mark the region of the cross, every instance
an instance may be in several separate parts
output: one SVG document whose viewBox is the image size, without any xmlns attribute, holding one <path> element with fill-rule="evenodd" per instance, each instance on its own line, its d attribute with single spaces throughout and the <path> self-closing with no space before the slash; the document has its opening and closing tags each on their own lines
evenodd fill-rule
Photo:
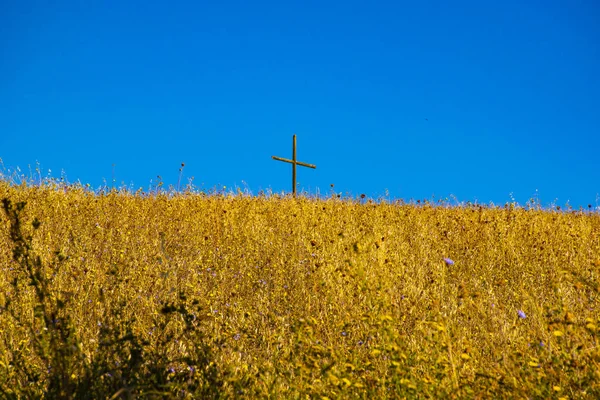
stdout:
<svg viewBox="0 0 600 400">
<path fill-rule="evenodd" d="M 297 160 L 296 155 L 296 135 L 293 135 L 293 156 L 292 160 L 287 159 L 274 156 L 272 156 L 272 159 L 280 161 L 287 162 L 292 164 L 292 191 L 294 196 L 296 196 L 296 166 L 298 165 L 311 168 L 316 169 L 316 165 L 304 163 Z"/>
</svg>

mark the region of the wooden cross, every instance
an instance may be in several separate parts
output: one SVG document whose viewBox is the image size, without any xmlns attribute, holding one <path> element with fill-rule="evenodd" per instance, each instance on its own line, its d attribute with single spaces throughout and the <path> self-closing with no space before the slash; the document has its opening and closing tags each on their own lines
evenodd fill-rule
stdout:
<svg viewBox="0 0 600 400">
<path fill-rule="evenodd" d="M 296 135 L 293 135 L 293 156 L 292 160 L 287 159 L 274 156 L 271 157 L 275 160 L 291 163 L 292 165 L 292 191 L 294 196 L 296 196 L 296 166 L 298 165 L 311 168 L 316 169 L 316 165 L 301 162 L 297 161 L 296 154 Z"/>
</svg>

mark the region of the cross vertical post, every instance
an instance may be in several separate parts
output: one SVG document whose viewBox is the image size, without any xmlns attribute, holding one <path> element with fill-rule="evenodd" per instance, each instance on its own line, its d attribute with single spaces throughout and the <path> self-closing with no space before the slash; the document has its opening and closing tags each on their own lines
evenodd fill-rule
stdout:
<svg viewBox="0 0 600 400">
<path fill-rule="evenodd" d="M 293 194 L 295 197 L 296 193 L 296 174 L 297 168 L 296 170 L 297 157 L 296 148 L 297 150 L 296 143 L 296 136 L 294 133 L 293 138 L 293 149 L 292 154 L 293 152 L 292 175 Z"/>
<path fill-rule="evenodd" d="M 296 195 L 296 169 L 297 165 L 298 165 L 314 169 L 316 169 L 315 165 L 297 161 L 296 142 L 296 135 L 293 135 L 293 143 L 292 156 L 292 160 L 274 156 L 272 156 L 272 159 L 280 161 L 287 162 L 292 164 L 292 192 L 295 197 Z"/>
</svg>

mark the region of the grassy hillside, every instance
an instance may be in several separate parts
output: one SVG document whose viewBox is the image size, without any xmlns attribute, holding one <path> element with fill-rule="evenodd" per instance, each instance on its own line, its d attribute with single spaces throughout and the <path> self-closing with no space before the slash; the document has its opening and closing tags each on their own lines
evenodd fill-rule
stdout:
<svg viewBox="0 0 600 400">
<path fill-rule="evenodd" d="M 0 199 L 4 199 L 0 220 L 0 389 L 3 396 L 100 397 L 185 397 L 362 398 L 485 397 L 573 398 L 600 397 L 600 296 L 600 215 L 595 213 L 544 211 L 508 206 L 503 208 L 361 203 L 349 200 L 185 194 L 153 195 L 122 193 L 91 194 L 80 187 L 16 187 L 0 182 Z"/>
</svg>

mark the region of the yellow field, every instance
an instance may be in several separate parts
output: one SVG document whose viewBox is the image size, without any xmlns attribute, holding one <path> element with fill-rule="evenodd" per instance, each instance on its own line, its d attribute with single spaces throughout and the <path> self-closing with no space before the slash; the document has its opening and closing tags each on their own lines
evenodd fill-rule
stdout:
<svg viewBox="0 0 600 400">
<path fill-rule="evenodd" d="M 0 200 L 6 199 L 0 220 L 0 388 L 3 397 L 58 397 L 125 398 L 129 397 L 318 398 L 600 398 L 600 214 L 530 210 L 512 206 L 502 208 L 363 203 L 349 200 L 187 194 L 151 195 L 114 192 L 96 196 L 79 187 L 16 187 L 0 182 Z M 27 202 L 19 213 L 18 202 Z"/>
</svg>

